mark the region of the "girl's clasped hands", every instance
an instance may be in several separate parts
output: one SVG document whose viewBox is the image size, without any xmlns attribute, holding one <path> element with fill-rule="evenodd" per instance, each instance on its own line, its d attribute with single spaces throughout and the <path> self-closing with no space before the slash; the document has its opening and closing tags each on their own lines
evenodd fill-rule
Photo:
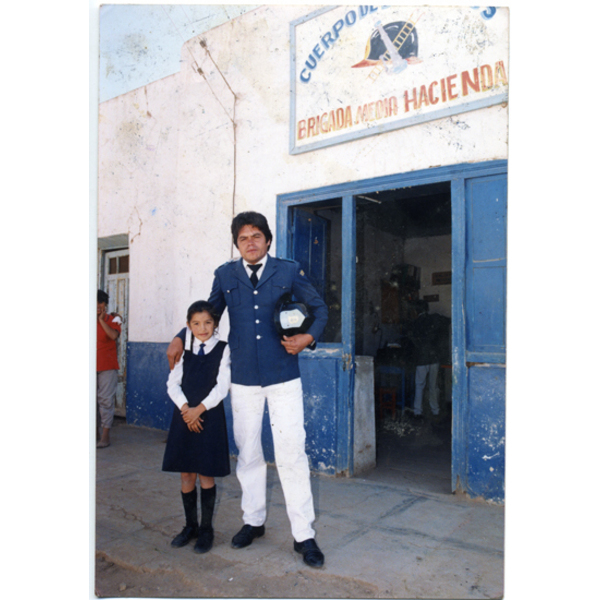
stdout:
<svg viewBox="0 0 600 600">
<path fill-rule="evenodd" d="M 189 430 L 195 432 L 199 432 L 203 430 L 201 415 L 205 412 L 206 409 L 202 403 L 197 406 L 192 408 L 191 409 L 187 403 L 181 408 L 181 414 L 183 419 L 187 425 Z"/>
</svg>

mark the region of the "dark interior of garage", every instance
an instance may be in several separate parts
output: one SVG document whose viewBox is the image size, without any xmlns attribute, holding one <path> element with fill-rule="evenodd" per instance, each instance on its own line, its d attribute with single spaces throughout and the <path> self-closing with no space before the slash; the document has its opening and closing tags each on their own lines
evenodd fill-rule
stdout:
<svg viewBox="0 0 600 600">
<path fill-rule="evenodd" d="M 425 491 L 447 493 L 451 492 L 451 306 L 451 218 L 450 183 L 435 184 L 361 195 L 357 201 L 356 353 L 371 355 L 374 359 L 377 468 L 366 474 L 366 478 L 399 483 Z M 436 337 L 434 359 L 439 366 L 436 373 L 428 372 L 422 396 L 421 416 L 415 414 L 415 404 L 417 364 L 424 361 L 415 345 L 423 343 L 411 335 L 411 325 L 416 318 L 419 301 L 427 301 L 429 318 L 439 317 L 439 327 L 432 328 L 430 335 Z M 437 401 L 437 407 L 430 406 L 432 394 Z"/>
<path fill-rule="evenodd" d="M 451 281 L 452 231 L 450 182 L 433 184 L 360 194 L 356 199 L 356 285 L 355 308 L 355 352 L 357 356 L 372 356 L 374 364 L 374 387 L 373 394 L 376 423 L 377 467 L 363 476 L 384 481 L 402 482 L 425 491 L 451 492 L 451 380 Z M 316 287 L 322 291 L 329 308 L 329 319 L 322 342 L 341 343 L 342 220 L 341 197 L 326 202 L 302 205 L 302 211 L 310 222 L 312 247 L 304 258 Z M 416 380 L 419 344 L 409 333 L 417 315 L 417 307 L 427 301 L 429 315 L 440 319 L 435 327 L 437 372 L 427 374 L 422 395 L 422 416 L 415 415 Z M 295 250 L 296 257 L 310 245 L 303 241 Z M 317 237 L 323 246 L 321 260 L 315 246 Z M 437 400 L 437 407 L 431 407 L 431 391 Z"/>
</svg>

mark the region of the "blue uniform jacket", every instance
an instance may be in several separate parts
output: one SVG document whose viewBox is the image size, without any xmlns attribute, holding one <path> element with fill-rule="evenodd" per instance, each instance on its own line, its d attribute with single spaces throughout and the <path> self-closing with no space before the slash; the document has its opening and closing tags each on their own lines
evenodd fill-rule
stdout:
<svg viewBox="0 0 600 600">
<path fill-rule="evenodd" d="M 231 353 L 231 381 L 236 384 L 268 386 L 300 377 L 297 355 L 288 354 L 282 345 L 274 324 L 274 310 L 279 299 L 285 292 L 291 292 L 295 298 L 309 307 L 315 319 L 308 332 L 318 341 L 326 325 L 328 312 L 327 307 L 296 261 L 269 256 L 256 289 L 254 289 L 241 259 L 230 261 L 216 269 L 209 301 L 221 315 L 227 307 L 229 313 L 230 331 L 228 340 Z"/>
</svg>

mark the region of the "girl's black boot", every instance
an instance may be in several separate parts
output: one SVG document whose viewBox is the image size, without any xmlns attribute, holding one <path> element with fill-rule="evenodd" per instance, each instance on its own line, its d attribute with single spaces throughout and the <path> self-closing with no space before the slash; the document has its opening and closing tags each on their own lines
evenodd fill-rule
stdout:
<svg viewBox="0 0 600 600">
<path fill-rule="evenodd" d="M 207 553 L 212 547 L 214 539 L 214 531 L 212 525 L 213 516 L 216 497 L 216 485 L 211 488 L 207 489 L 201 488 L 201 509 L 202 513 L 201 522 L 198 533 L 198 538 L 194 548 L 195 553 Z"/>
<path fill-rule="evenodd" d="M 197 489 L 195 488 L 189 493 L 181 492 L 186 520 L 186 524 L 182 531 L 172 540 L 171 545 L 173 547 L 182 547 L 188 544 L 190 540 L 197 537 L 199 530 L 197 508 Z"/>
</svg>

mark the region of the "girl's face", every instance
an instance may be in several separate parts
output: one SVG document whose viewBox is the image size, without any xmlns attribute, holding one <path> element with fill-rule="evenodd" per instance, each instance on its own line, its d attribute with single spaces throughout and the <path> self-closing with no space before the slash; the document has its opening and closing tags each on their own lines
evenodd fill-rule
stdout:
<svg viewBox="0 0 600 600">
<path fill-rule="evenodd" d="M 197 312 L 193 314 L 188 324 L 194 336 L 202 342 L 206 342 L 214 334 L 215 324 L 213 319 L 208 312 L 202 311 L 204 312 Z"/>
</svg>

